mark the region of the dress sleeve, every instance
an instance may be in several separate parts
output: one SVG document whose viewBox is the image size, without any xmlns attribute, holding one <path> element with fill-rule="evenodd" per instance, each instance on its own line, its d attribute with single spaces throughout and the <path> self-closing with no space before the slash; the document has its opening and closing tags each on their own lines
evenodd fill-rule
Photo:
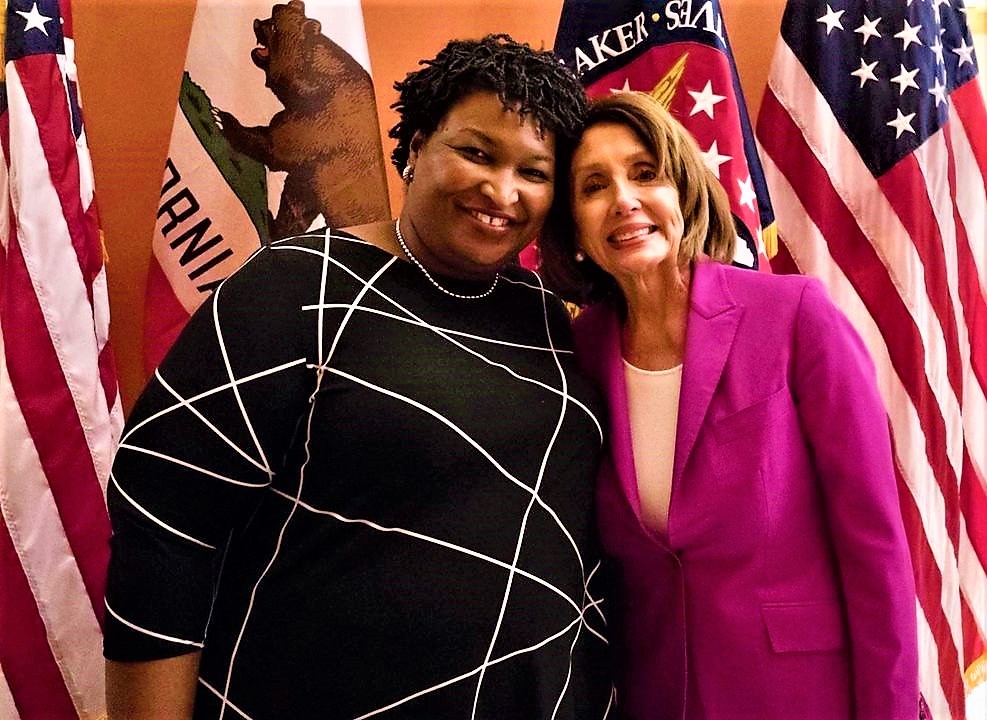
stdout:
<svg viewBox="0 0 987 720">
<path fill-rule="evenodd" d="M 813 279 L 803 290 L 796 324 L 794 380 L 800 420 L 812 451 L 839 567 L 851 645 L 851 673 L 857 718 L 871 718 L 913 720 L 918 717 L 918 672 L 915 586 L 898 498 L 886 412 L 877 388 L 873 363 L 862 340 L 845 317 L 829 299 L 823 287 Z"/>
<path fill-rule="evenodd" d="M 123 661 L 151 660 L 179 655 L 201 649 L 213 593 L 216 572 L 230 534 L 246 520 L 278 470 L 313 388 L 312 372 L 306 368 L 311 333 L 302 306 L 311 301 L 306 255 L 263 248 L 217 289 L 192 318 L 136 403 L 126 425 L 112 469 L 107 494 L 113 532 L 107 585 L 104 654 L 108 659 Z"/>
</svg>

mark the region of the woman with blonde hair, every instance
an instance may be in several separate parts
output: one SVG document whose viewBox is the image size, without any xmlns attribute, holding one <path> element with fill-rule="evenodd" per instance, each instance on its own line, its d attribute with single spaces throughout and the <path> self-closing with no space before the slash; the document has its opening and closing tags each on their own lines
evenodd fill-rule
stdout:
<svg viewBox="0 0 987 720">
<path fill-rule="evenodd" d="M 564 298 L 592 305 L 575 320 L 577 355 L 605 392 L 610 406 L 609 449 L 598 479 L 598 521 L 605 550 L 615 559 L 619 588 L 610 612 L 618 662 L 618 707 L 621 717 L 638 719 L 771 720 L 914 720 L 918 715 L 916 612 L 912 571 L 900 514 L 887 425 L 871 359 L 859 336 L 815 279 L 752 272 L 727 265 L 736 236 L 726 198 L 686 130 L 647 94 L 622 93 L 594 102 L 572 161 L 569 197 L 575 228 L 542 240 L 545 273 Z"/>
</svg>

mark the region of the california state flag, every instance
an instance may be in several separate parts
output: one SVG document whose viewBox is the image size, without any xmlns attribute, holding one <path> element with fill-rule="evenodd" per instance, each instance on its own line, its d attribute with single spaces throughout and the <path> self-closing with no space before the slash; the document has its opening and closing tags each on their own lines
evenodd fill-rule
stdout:
<svg viewBox="0 0 987 720">
<path fill-rule="evenodd" d="M 145 310 L 145 368 L 150 373 L 157 366 L 191 314 L 213 289 L 264 242 L 324 225 L 339 227 L 389 218 L 385 169 L 360 0 L 292 0 L 286 4 L 255 0 L 200 0 L 196 10 L 163 179 L 154 233 Z"/>
</svg>

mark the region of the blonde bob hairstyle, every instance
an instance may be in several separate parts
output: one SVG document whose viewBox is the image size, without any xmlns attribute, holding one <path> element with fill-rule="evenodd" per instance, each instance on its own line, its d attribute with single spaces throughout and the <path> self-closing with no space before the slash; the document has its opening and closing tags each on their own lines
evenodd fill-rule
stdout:
<svg viewBox="0 0 987 720">
<path fill-rule="evenodd" d="M 596 125 L 610 123 L 624 125 L 634 132 L 655 157 L 659 174 L 669 178 L 676 188 L 684 221 L 684 231 L 679 250 L 679 263 L 684 267 L 702 256 L 724 263 L 732 260 L 737 231 L 726 194 L 718 180 L 706 166 L 690 133 L 655 99 L 646 93 L 626 92 L 603 97 L 592 102 L 588 111 L 583 132 Z M 541 238 L 542 272 L 548 285 L 566 300 L 580 304 L 620 295 L 616 281 L 588 258 L 576 262 L 576 234 L 569 205 L 571 192 L 567 192 L 555 192 L 556 214 L 562 222 L 569 221 L 564 231 Z M 571 186 L 571 171 L 567 182 Z"/>
</svg>

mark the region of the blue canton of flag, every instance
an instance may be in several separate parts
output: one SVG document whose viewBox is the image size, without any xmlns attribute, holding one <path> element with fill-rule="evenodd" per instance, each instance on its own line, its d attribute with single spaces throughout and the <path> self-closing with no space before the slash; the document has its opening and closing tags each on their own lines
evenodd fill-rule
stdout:
<svg viewBox="0 0 987 720">
<path fill-rule="evenodd" d="M 47 55 L 57 57 L 63 65 L 74 53 L 66 53 L 66 42 L 73 43 L 72 39 L 66 40 L 63 30 L 64 17 L 57 0 L 7 0 L 7 15 L 20 18 L 20 22 L 7 23 L 4 62 L 10 62 L 34 55 Z M 73 68 L 64 78 L 74 137 L 78 140 L 83 131 L 81 110 L 78 97 L 78 86 Z M 0 96 L 0 113 L 7 109 L 7 95 L 4 91 Z"/>
<path fill-rule="evenodd" d="M 61 26 L 58 0 L 7 0 L 7 17 L 20 17 L 22 22 L 8 22 L 7 29 L 5 62 L 16 61 L 28 55 L 46 54 L 65 55 L 64 40 Z"/>
<path fill-rule="evenodd" d="M 812 3 L 813 13 L 791 4 L 787 7 L 781 33 L 831 107 L 835 117 L 873 175 L 881 175 L 945 124 L 949 115 L 947 93 L 976 76 L 973 44 L 960 11 L 945 0 L 878 1 L 845 7 L 838 3 Z"/>
</svg>

